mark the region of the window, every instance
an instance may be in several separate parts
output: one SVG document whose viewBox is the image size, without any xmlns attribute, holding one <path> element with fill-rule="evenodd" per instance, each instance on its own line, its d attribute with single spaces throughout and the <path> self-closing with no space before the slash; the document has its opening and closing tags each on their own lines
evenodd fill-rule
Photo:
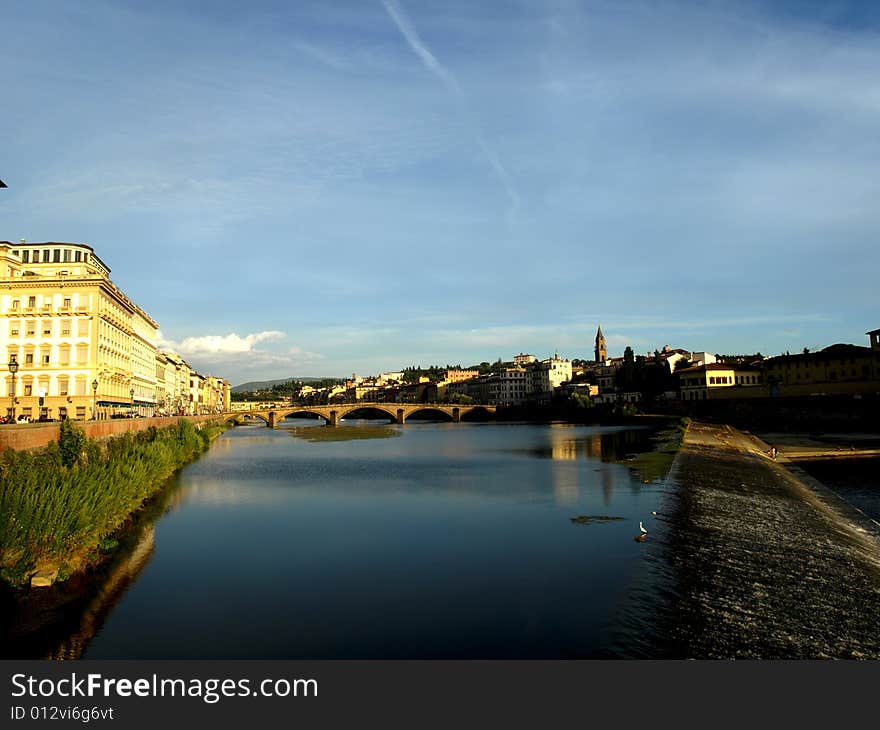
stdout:
<svg viewBox="0 0 880 730">
<path fill-rule="evenodd" d="M 30 308 L 32 308 L 36 306 L 36 297 L 34 296 L 29 296 L 28 299 L 28 305 L 26 305 Z"/>
<path fill-rule="evenodd" d="M 76 383 L 76 395 L 81 396 L 86 395 L 86 381 L 83 379 L 78 379 Z"/>
<path fill-rule="evenodd" d="M 89 255 L 87 252 L 83 254 L 83 261 L 84 263 L 88 263 L 89 261 Z"/>
<path fill-rule="evenodd" d="M 59 351 L 60 355 L 60 361 L 61 365 L 68 365 L 70 361 L 70 346 L 62 346 Z"/>
<path fill-rule="evenodd" d="M 62 336 L 69 336 L 71 333 L 71 320 L 62 320 L 61 325 L 61 332 Z"/>
<path fill-rule="evenodd" d="M 22 259 L 23 263 L 29 263 L 30 261 L 30 252 L 29 250 L 26 250 L 22 251 Z"/>
<path fill-rule="evenodd" d="M 68 392 L 69 382 L 67 378 L 59 378 L 59 394 L 62 396 L 67 396 Z"/>
<path fill-rule="evenodd" d="M 10 336 L 18 336 L 20 331 L 20 321 L 10 321 Z"/>
<path fill-rule="evenodd" d="M 76 406 L 76 420 L 85 420 L 86 416 L 86 410 L 85 406 Z"/>
<path fill-rule="evenodd" d="M 43 263 L 48 263 L 50 260 L 50 251 L 49 249 L 45 249 L 43 250 L 42 259 Z"/>
<path fill-rule="evenodd" d="M 66 248 L 63 252 L 63 261 L 66 263 L 71 261 L 71 250 L 67 249 Z"/>
<path fill-rule="evenodd" d="M 66 308 L 70 308 L 71 306 L 71 297 L 67 297 L 63 299 L 63 307 Z"/>
<path fill-rule="evenodd" d="M 18 299 L 13 299 L 12 304 L 12 310 L 18 310 L 20 305 L 20 300 Z"/>
<path fill-rule="evenodd" d="M 78 336 L 83 337 L 87 337 L 89 333 L 89 320 L 85 318 L 78 319 Z"/>
<path fill-rule="evenodd" d="M 33 253 L 33 263 L 39 263 L 39 250 L 34 250 Z"/>
<path fill-rule="evenodd" d="M 51 320 L 44 320 L 42 327 L 42 332 L 44 336 L 51 336 Z"/>
<path fill-rule="evenodd" d="M 35 336 L 35 321 L 29 321 L 26 325 L 26 336 Z"/>
<path fill-rule="evenodd" d="M 50 355 L 48 354 L 44 354 L 43 353 L 41 363 L 42 361 L 42 365 L 47 366 L 50 364 Z"/>
<path fill-rule="evenodd" d="M 32 394 L 32 385 L 30 384 L 25 384 L 24 389 L 24 395 L 27 396 L 31 396 Z"/>
<path fill-rule="evenodd" d="M 61 260 L 61 250 L 59 249 L 54 249 L 53 252 L 53 263 L 59 263 Z"/>
<path fill-rule="evenodd" d="M 74 252 L 74 261 L 77 262 L 81 262 L 82 258 L 82 252 L 78 250 Z"/>
</svg>

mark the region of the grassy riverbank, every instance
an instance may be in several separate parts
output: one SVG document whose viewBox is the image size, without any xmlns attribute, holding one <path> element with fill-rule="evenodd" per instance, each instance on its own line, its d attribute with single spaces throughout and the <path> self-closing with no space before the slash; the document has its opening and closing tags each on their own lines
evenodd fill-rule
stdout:
<svg viewBox="0 0 880 730">
<path fill-rule="evenodd" d="M 5 451 L 0 456 L 0 578 L 13 586 L 25 586 L 34 574 L 61 579 L 92 566 L 116 545 L 113 535 L 145 501 L 158 492 L 172 474 L 204 450 L 223 427 L 181 421 L 175 426 L 130 433 L 101 442 L 87 439 L 74 423 L 65 422 L 60 441 L 37 451 Z"/>
<path fill-rule="evenodd" d="M 629 466 L 636 471 L 643 482 L 652 482 L 666 477 L 680 449 L 690 421 L 690 418 L 680 418 L 669 423 L 652 437 L 654 448 L 649 451 L 642 452 L 629 459 Z"/>
</svg>

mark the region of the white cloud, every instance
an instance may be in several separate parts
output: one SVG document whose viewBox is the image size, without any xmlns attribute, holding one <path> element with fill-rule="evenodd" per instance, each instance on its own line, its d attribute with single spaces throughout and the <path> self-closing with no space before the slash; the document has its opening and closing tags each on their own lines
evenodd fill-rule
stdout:
<svg viewBox="0 0 880 730">
<path fill-rule="evenodd" d="M 277 331 L 265 331 L 249 334 L 243 337 L 235 333 L 224 335 L 210 335 L 194 337 L 187 337 L 179 342 L 165 339 L 160 331 L 158 337 L 160 347 L 171 349 L 185 356 L 190 355 L 235 355 L 255 352 L 255 345 L 267 341 L 281 339 L 287 336 L 284 332 Z"/>
</svg>

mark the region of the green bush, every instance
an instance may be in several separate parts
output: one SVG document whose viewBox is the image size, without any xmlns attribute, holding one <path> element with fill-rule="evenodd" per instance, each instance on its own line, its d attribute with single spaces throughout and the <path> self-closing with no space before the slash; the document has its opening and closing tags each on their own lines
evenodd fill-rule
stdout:
<svg viewBox="0 0 880 730">
<path fill-rule="evenodd" d="M 150 428 L 116 437 L 102 443 L 88 439 L 75 424 L 63 421 L 60 441 L 35 452 L 6 450 L 0 456 L 0 577 L 12 585 L 24 584 L 36 569 L 66 565 L 73 573 L 90 565 L 109 544 L 108 540 L 145 501 L 158 492 L 173 473 L 204 450 L 223 427 L 204 427 L 200 430 L 183 419 L 177 425 L 162 429 Z"/>
</svg>

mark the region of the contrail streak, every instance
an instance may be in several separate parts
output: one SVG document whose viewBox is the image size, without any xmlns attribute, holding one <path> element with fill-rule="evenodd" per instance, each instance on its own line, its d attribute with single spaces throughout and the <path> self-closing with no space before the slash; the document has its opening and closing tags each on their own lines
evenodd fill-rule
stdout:
<svg viewBox="0 0 880 730">
<path fill-rule="evenodd" d="M 468 117 L 472 117 L 466 98 L 455 76 L 440 63 L 421 38 L 413 25 L 396 0 L 382 0 L 383 6 L 409 46 L 427 69 L 441 80 L 452 92 Z M 476 133 L 479 145 L 488 162 L 499 179 L 515 211 L 520 207 L 520 198 L 513 185 L 511 178 L 497 154 L 487 143 L 478 130 Z"/>
</svg>

